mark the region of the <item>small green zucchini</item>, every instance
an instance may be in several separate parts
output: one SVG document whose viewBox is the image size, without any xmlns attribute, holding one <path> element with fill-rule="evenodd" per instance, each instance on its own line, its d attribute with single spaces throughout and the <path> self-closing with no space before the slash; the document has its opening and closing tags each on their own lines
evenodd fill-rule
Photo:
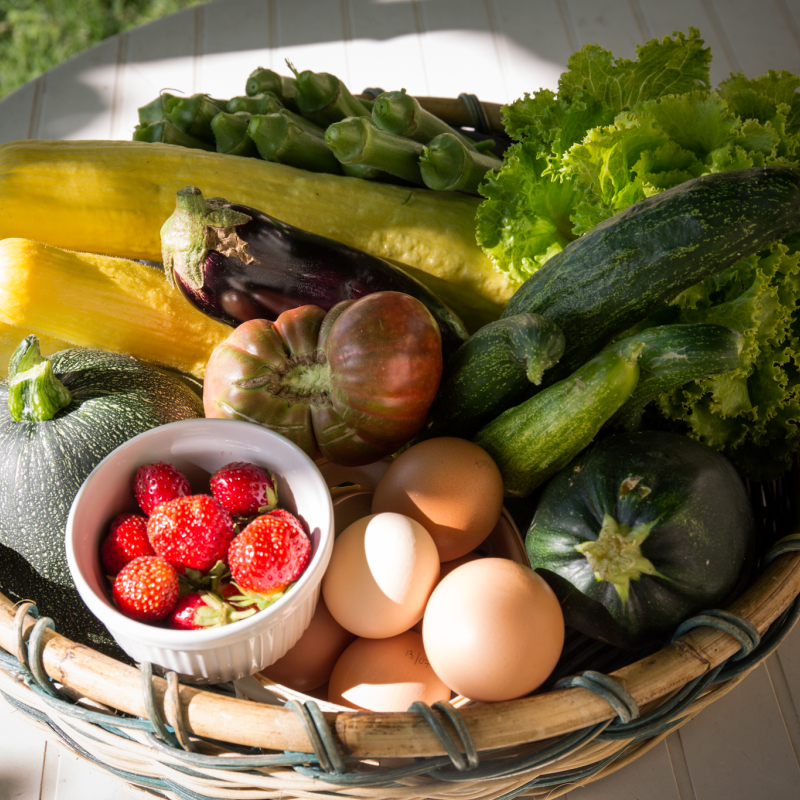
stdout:
<svg viewBox="0 0 800 800">
<path fill-rule="evenodd" d="M 635 389 L 639 376 L 638 357 L 644 346 L 636 337 L 630 337 L 604 350 L 577 370 L 571 376 L 556 383 L 520 404 L 505 411 L 481 429 L 473 440 L 487 451 L 497 463 L 503 478 L 505 495 L 512 497 L 525 497 L 564 467 L 592 441 L 605 422 L 626 402 Z"/>
<path fill-rule="evenodd" d="M 555 369 L 549 371 L 542 385 L 553 383 L 570 374 L 614 338 L 621 335 L 688 288 L 800 228 L 800 168 L 770 166 L 705 175 L 635 203 L 578 238 L 552 258 L 517 290 L 504 310 L 503 317 L 524 312 L 543 314 L 561 327 L 567 340 L 565 354 Z"/>
<path fill-rule="evenodd" d="M 722 325 L 698 323 L 656 326 L 639 332 L 635 336 L 645 345 L 638 360 L 641 376 L 631 397 L 609 421 L 608 426 L 620 430 L 633 431 L 640 427 L 642 414 L 646 405 L 660 394 L 671 390 L 691 381 L 736 369 L 740 364 L 740 357 L 744 344 L 744 336 L 736 330 Z"/>
<path fill-rule="evenodd" d="M 487 324 L 471 335 L 446 362 L 438 391 L 420 438 L 447 436 L 469 438 L 494 417 L 525 399 L 531 383 L 538 385 L 545 370 L 554 365 L 562 355 L 565 343 L 563 334 L 557 325 L 540 315 L 523 313 Z"/>
</svg>

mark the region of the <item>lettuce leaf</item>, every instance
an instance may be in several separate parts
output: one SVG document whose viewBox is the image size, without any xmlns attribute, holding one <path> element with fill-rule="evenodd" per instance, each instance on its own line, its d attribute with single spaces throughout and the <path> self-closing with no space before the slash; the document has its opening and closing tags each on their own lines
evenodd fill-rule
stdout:
<svg viewBox="0 0 800 800">
<path fill-rule="evenodd" d="M 477 235 L 484 249 L 503 269 L 513 281 L 522 282 L 548 259 L 577 237 L 572 232 L 571 215 L 581 196 L 581 190 L 571 181 L 553 181 L 543 173 L 547 167 L 547 161 L 532 141 L 515 143 L 506 153 L 504 163 L 499 172 L 489 175 L 481 191 L 491 202 L 482 206 L 483 212 L 477 217 Z"/>
<path fill-rule="evenodd" d="M 661 40 L 655 39 L 637 47 L 637 60 L 615 59 L 610 52 L 596 45 L 590 44 L 573 54 L 567 62 L 567 71 L 560 76 L 558 94 L 566 100 L 583 94 L 595 98 L 617 113 L 629 109 L 646 100 L 701 89 L 710 90 L 710 49 L 703 47 L 704 42 L 696 28 L 690 28 L 688 37 L 680 31 Z"/>
<path fill-rule="evenodd" d="M 515 281 L 522 281 L 586 229 L 592 219 L 603 219 L 603 211 L 577 207 L 586 186 L 564 170 L 562 161 L 571 148 L 583 141 L 590 130 L 613 124 L 616 116 L 647 100 L 709 88 L 710 53 L 696 28 L 690 28 L 688 36 L 678 31 L 662 40 L 654 39 L 637 48 L 637 60 L 615 59 L 608 50 L 589 44 L 572 55 L 559 81 L 558 94 L 546 89 L 527 95 L 501 109 L 507 134 L 521 145 L 510 148 L 499 171 L 489 174 L 479 193 L 485 198 L 477 213 L 477 240 L 498 268 Z M 549 209 L 557 216 L 547 218 Z"/>
</svg>

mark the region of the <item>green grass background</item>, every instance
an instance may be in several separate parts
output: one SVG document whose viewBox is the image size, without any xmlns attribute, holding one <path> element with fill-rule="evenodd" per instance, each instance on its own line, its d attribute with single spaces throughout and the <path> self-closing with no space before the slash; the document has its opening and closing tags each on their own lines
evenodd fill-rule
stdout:
<svg viewBox="0 0 800 800">
<path fill-rule="evenodd" d="M 0 97 L 4 96 L 49 68 L 108 37 L 163 16 L 200 3 L 205 0 L 0 0 Z"/>
</svg>

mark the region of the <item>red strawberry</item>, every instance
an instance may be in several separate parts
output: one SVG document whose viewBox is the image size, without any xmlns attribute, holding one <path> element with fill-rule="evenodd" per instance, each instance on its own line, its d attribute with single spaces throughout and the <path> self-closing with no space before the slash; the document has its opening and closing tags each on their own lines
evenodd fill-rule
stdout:
<svg viewBox="0 0 800 800">
<path fill-rule="evenodd" d="M 233 580 L 243 589 L 263 593 L 270 593 L 284 590 L 287 585 L 298 579 L 305 569 L 310 559 L 311 541 L 297 524 L 285 518 L 271 514 L 256 517 L 232 542 L 228 552 L 228 561 Z"/>
<path fill-rule="evenodd" d="M 256 607 L 238 610 L 214 593 L 203 591 L 188 593 L 179 599 L 167 619 L 168 626 L 174 629 L 193 630 L 224 625 L 250 616 L 256 612 Z"/>
<path fill-rule="evenodd" d="M 144 516 L 126 513 L 119 515 L 112 520 L 108 534 L 102 542 L 100 550 L 101 562 L 108 575 L 115 576 L 131 561 L 136 557 L 155 554 L 147 535 L 147 520 Z"/>
<path fill-rule="evenodd" d="M 179 591 L 178 574 L 164 559 L 157 556 L 140 556 L 127 564 L 116 577 L 112 587 L 113 598 L 120 611 L 127 616 L 142 622 L 154 622 L 162 619 L 168 615 L 178 600 Z"/>
<path fill-rule="evenodd" d="M 148 521 L 147 528 L 148 537 L 156 553 L 163 557 L 181 574 L 189 568 L 204 573 L 213 568 L 217 562 L 225 560 L 227 551 L 235 532 L 231 516 L 215 499 L 207 495 L 190 495 L 165 502 L 155 510 Z"/>
<path fill-rule="evenodd" d="M 277 488 L 274 476 L 266 470 L 250 462 L 232 462 L 216 471 L 210 480 L 211 494 L 234 516 L 252 516 L 274 509 L 277 503 Z"/>
<path fill-rule="evenodd" d="M 183 496 L 191 495 L 191 489 L 188 479 L 171 464 L 164 462 L 156 462 L 140 467 L 137 471 L 134 478 L 134 493 L 137 502 L 146 515 L 150 516 L 161 503 Z"/>
</svg>

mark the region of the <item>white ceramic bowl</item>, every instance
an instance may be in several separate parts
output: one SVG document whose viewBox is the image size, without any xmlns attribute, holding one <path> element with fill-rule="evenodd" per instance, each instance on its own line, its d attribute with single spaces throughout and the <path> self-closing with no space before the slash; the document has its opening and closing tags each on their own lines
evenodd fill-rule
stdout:
<svg viewBox="0 0 800 800">
<path fill-rule="evenodd" d="M 226 682 L 256 673 L 281 657 L 295 644 L 309 624 L 319 596 L 321 578 L 330 560 L 334 537 L 332 504 L 329 490 L 317 466 L 299 447 L 280 435 L 251 423 L 221 419 L 196 419 L 169 423 L 137 435 L 106 456 L 90 473 L 73 501 L 66 528 L 67 559 L 77 589 L 89 609 L 101 620 L 124 651 L 137 662 L 147 662 L 199 682 Z M 208 492 L 209 477 L 221 466 L 234 461 L 248 461 L 269 469 L 278 480 L 279 505 L 300 517 L 313 540 L 310 565 L 289 592 L 267 609 L 228 625 L 196 631 L 173 630 L 132 620 L 118 611 L 111 600 L 110 585 L 101 566 L 98 549 L 112 519 L 118 514 L 137 510 L 132 487 L 134 474 L 141 465 L 161 461 L 170 462 L 187 476 L 195 493 Z"/>
</svg>

